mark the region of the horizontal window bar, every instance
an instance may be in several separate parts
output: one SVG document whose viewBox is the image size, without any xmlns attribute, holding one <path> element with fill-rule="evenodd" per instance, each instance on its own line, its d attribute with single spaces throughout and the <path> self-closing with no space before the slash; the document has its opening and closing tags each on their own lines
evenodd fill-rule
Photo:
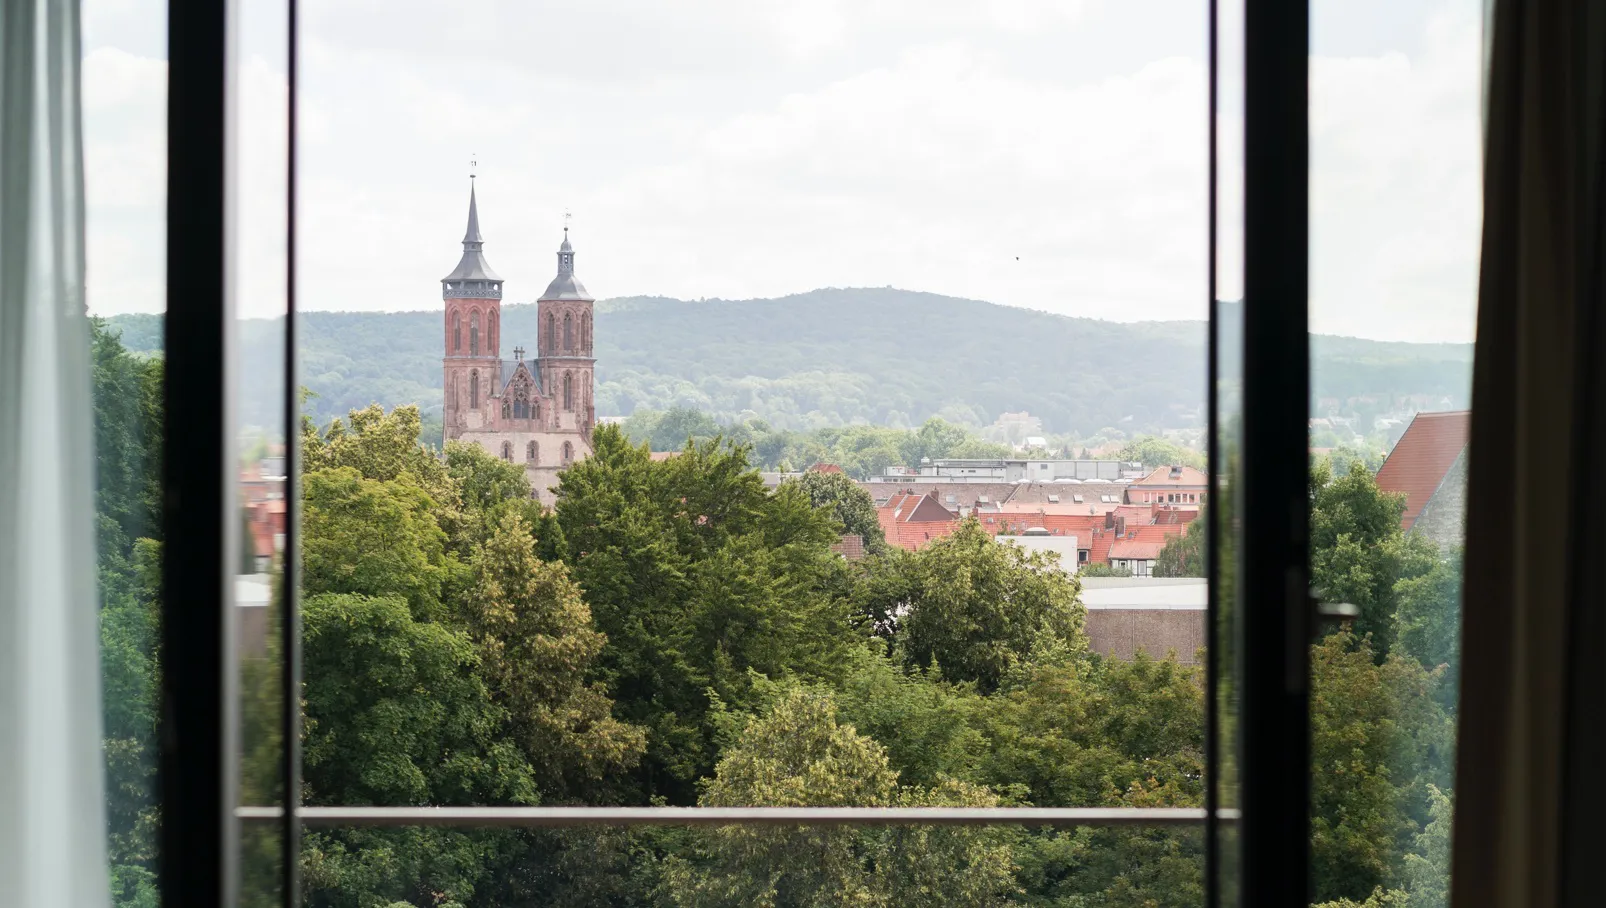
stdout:
<svg viewBox="0 0 1606 908">
<path fill-rule="evenodd" d="M 553 827 L 584 825 L 632 826 L 659 825 L 1015 825 L 1082 827 L 1136 826 L 1184 826 L 1202 824 L 1207 814 L 1200 808 L 950 808 L 790 807 L 301 807 L 297 813 L 304 826 L 446 826 Z M 285 815 L 282 807 L 237 807 L 236 818 L 246 822 L 278 821 Z M 1237 810 L 1220 810 L 1217 820 L 1227 823 L 1237 822 Z"/>
</svg>

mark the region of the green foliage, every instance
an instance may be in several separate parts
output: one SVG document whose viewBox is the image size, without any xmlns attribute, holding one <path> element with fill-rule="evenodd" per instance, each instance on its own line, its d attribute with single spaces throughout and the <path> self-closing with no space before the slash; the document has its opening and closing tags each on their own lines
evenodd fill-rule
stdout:
<svg viewBox="0 0 1606 908">
<path fill-rule="evenodd" d="M 433 500 L 419 487 L 408 482 L 367 480 L 350 466 L 305 473 L 303 525 L 303 584 L 307 593 L 356 593 L 372 596 L 398 596 L 407 601 L 420 620 L 442 616 L 442 587 L 449 573 L 445 548 L 446 538 L 433 518 Z"/>
<path fill-rule="evenodd" d="M 1035 667 L 1024 675 L 1019 685 L 986 699 L 979 707 L 988 744 L 982 751 L 980 780 L 999 790 L 1018 785 L 1026 801 L 1037 806 L 1123 806 L 1134 787 L 1167 789 L 1173 806 L 1197 806 L 1203 799 L 1203 681 L 1196 670 L 1180 665 L 1174 657 L 1157 661 L 1141 653 L 1130 662 L 1108 659 Z"/>
<path fill-rule="evenodd" d="M 416 620 L 404 599 L 342 594 L 308 595 L 303 608 L 307 732 L 304 762 L 308 804 L 534 803 L 537 794 L 529 763 L 504 733 L 508 718 L 479 674 L 480 661 L 469 635 L 433 623 Z"/>
<path fill-rule="evenodd" d="M 758 417 L 777 427 L 801 430 L 859 422 L 907 429 L 932 416 L 968 425 L 982 425 L 1006 410 L 1026 409 L 1043 418 L 1049 431 L 1088 434 L 1108 425 L 1141 432 L 1200 426 L 1200 409 L 1177 404 L 1204 401 L 1206 326 L 1200 322 L 1120 323 L 1078 318 L 889 288 L 824 289 L 774 300 L 692 301 L 637 297 L 597 303 L 598 414 L 627 416 L 639 409 L 695 408 L 727 423 Z M 318 396 L 313 415 L 320 422 L 375 402 L 391 407 L 417 403 L 427 416 L 438 418 L 441 401 L 442 319 L 437 308 L 401 313 L 305 312 L 297 320 L 301 373 Z M 1468 405 L 1471 345 L 1389 343 L 1320 336 L 1312 338 L 1313 400 L 1334 399 L 1359 414 L 1369 398 L 1387 402 L 1404 394 L 1448 397 L 1450 408 Z M 242 323 L 242 380 L 266 388 L 283 383 L 283 328 L 277 321 L 249 320 Z M 111 320 L 138 353 L 160 349 L 160 317 L 121 315 Z M 537 306 L 504 304 L 501 330 L 506 342 L 534 346 Z M 245 424 L 274 425 L 279 419 L 266 404 L 252 401 L 243 415 Z M 1365 411 L 1366 422 L 1381 412 Z"/>
<path fill-rule="evenodd" d="M 1144 436 L 1132 440 L 1122 447 L 1112 458 L 1117 460 L 1140 463 L 1146 468 L 1151 470 L 1163 466 L 1185 465 L 1202 470 L 1206 467 L 1202 453 L 1154 436 Z"/>
<path fill-rule="evenodd" d="M 1079 576 L 1091 578 L 1129 578 L 1133 576 L 1131 568 L 1119 567 L 1107 562 L 1091 563 L 1080 566 Z"/>
<path fill-rule="evenodd" d="M 692 859 L 672 859 L 667 870 L 667 889 L 675 905 L 807 906 L 844 904 L 978 906 L 998 904 L 1014 888 L 1012 852 L 1000 831 L 968 828 L 902 828 L 894 829 L 721 827 L 699 836 Z M 998 803 L 985 789 L 947 779 L 931 789 L 901 786 L 886 754 L 876 742 L 837 721 L 835 700 L 827 691 L 796 686 L 781 694 L 763 715 L 752 720 L 722 758 L 699 803 L 706 806 L 991 806 Z"/>
<path fill-rule="evenodd" d="M 503 516 L 486 543 L 475 551 L 471 562 L 473 584 L 464 607 L 470 631 L 484 662 L 482 673 L 496 703 L 508 711 L 510 729 L 526 754 L 542 755 L 536 771 L 542 791 L 568 799 L 611 774 L 629 769 L 638 761 L 645 745 L 643 730 L 613 719 L 612 703 L 603 685 L 585 680 L 607 639 L 592 627 L 591 612 L 563 564 L 539 561 L 529 529 L 516 513 Z"/>
<path fill-rule="evenodd" d="M 1010 673 L 1030 659 L 1058 653 L 1073 654 L 1086 649 L 1079 581 L 1059 568 L 1057 554 L 1031 551 L 995 541 L 972 517 L 950 535 L 913 552 L 896 551 L 867 563 L 867 577 L 858 599 L 861 610 L 894 642 L 907 664 L 917 667 L 938 665 L 947 679 L 974 682 L 983 694 L 995 690 Z"/>
<path fill-rule="evenodd" d="M 1400 526 L 1405 496 L 1380 491 L 1374 476 L 1360 463 L 1352 464 L 1348 473 L 1335 477 L 1319 462 L 1311 471 L 1311 583 L 1325 601 L 1350 603 L 1359 607 L 1360 615 L 1352 628 L 1358 637 L 1369 636 L 1378 657 L 1388 654 L 1394 642 L 1397 583 L 1427 573 L 1437 561 L 1436 545 L 1418 534 L 1404 535 Z"/>
<path fill-rule="evenodd" d="M 846 569 L 828 547 L 838 539 L 831 522 L 795 486 L 769 494 L 747 464 L 748 450 L 720 442 L 688 445 L 677 458 L 653 462 L 645 446 L 633 447 L 616 427 L 603 426 L 594 433 L 594 455 L 562 473 L 556 511 L 569 553 L 569 566 L 608 642 L 595 675 L 611 688 L 621 719 L 648 728 L 648 754 L 637 777 L 638 797 L 654 791 L 683 804 L 693 800 L 695 779 L 711 770 L 716 755 L 709 723 L 710 692 L 737 709 L 751 702 L 751 673 L 769 677 L 831 678 L 839 674 L 853 640 L 846 606 L 835 592 Z"/>
<path fill-rule="evenodd" d="M 1312 862 L 1316 900 L 1363 899 L 1376 888 L 1396 886 L 1405 874 L 1405 855 L 1413 849 L 1422 824 L 1430 819 L 1436 793 L 1449 785 L 1455 728 L 1439 703 L 1437 689 L 1443 676 L 1424 669 L 1417 661 L 1395 653 L 1378 664 L 1368 640 L 1339 631 L 1315 646 L 1312 652 Z"/>
<path fill-rule="evenodd" d="M 844 533 L 861 535 L 864 539 L 867 551 L 878 554 L 886 549 L 884 533 L 880 525 L 874 501 L 864 489 L 843 473 L 818 472 L 812 471 L 788 482 L 795 483 L 807 497 L 811 505 L 827 511 Z"/>
<path fill-rule="evenodd" d="M 163 363 L 129 355 L 115 330 L 98 318 L 90 320 L 91 379 L 95 441 L 98 615 L 109 871 L 113 901 L 121 908 L 154 908 L 157 831 L 156 788 L 158 688 L 157 642 L 160 605 L 160 488 Z"/>
<path fill-rule="evenodd" d="M 1396 584 L 1398 647 L 1421 662 L 1425 668 L 1444 667 L 1441 702 L 1452 715 L 1456 713 L 1460 666 L 1460 610 L 1463 570 L 1463 551 L 1456 547 L 1424 575 L 1401 580 Z"/>
<path fill-rule="evenodd" d="M 1207 506 L 1201 506 L 1198 516 L 1193 521 L 1186 525 L 1182 534 L 1168 539 L 1157 556 L 1153 570 L 1154 577 L 1206 577 L 1205 542 L 1209 525 L 1210 514 Z"/>
</svg>

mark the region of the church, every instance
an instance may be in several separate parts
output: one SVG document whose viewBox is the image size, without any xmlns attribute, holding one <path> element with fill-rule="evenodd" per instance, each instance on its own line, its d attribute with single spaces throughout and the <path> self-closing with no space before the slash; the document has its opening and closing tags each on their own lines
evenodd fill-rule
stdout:
<svg viewBox="0 0 1606 908">
<path fill-rule="evenodd" d="M 444 305 L 444 439 L 476 444 L 504 460 L 522 464 L 538 500 L 551 506 L 559 472 L 575 460 L 590 455 L 594 413 L 593 299 L 574 275 L 574 252 L 566 228 L 557 255 L 557 273 L 538 301 L 538 333 L 532 358 L 521 345 L 513 348 L 511 358 L 502 358 L 500 329 L 503 282 L 485 259 L 473 183 L 460 263 L 442 282 Z"/>
</svg>

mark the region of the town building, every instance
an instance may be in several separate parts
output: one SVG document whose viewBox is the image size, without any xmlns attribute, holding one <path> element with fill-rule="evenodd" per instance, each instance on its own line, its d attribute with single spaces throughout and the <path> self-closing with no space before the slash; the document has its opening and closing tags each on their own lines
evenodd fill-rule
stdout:
<svg viewBox="0 0 1606 908">
<path fill-rule="evenodd" d="M 1404 494 L 1406 499 L 1401 525 L 1404 531 L 1422 533 L 1443 548 L 1460 545 L 1464 537 L 1466 473 L 1466 456 L 1470 427 L 1470 410 L 1440 412 L 1418 412 L 1385 460 L 1376 477 L 1378 486 L 1383 491 Z"/>
<path fill-rule="evenodd" d="M 887 467 L 881 476 L 871 477 L 870 482 L 899 483 L 918 481 L 1013 483 L 1023 481 L 1099 480 L 1111 481 L 1142 476 L 1138 465 L 1115 460 L 1059 460 L 1023 459 L 938 459 L 914 468 L 899 466 Z"/>
<path fill-rule="evenodd" d="M 1128 578 L 1082 578 L 1081 599 L 1086 609 L 1086 629 L 1090 650 L 1099 655 L 1129 660 L 1141 650 L 1157 660 L 1173 652 L 1181 664 L 1197 664 L 1199 651 L 1206 645 L 1207 581 L 1203 578 L 1146 579 Z"/>
<path fill-rule="evenodd" d="M 444 305 L 444 439 L 476 444 L 503 460 L 522 464 L 537 499 L 551 505 L 559 471 L 590 452 L 594 415 L 593 299 L 575 275 L 575 254 L 566 228 L 557 255 L 557 273 L 538 301 L 538 328 L 531 357 L 523 346 L 514 346 L 511 358 L 503 358 L 500 333 L 503 280 L 490 268 L 484 253 L 473 184 L 461 258 L 456 268 L 442 280 Z"/>
<path fill-rule="evenodd" d="M 1134 504 L 1162 503 L 1169 504 L 1190 504 L 1197 505 L 1203 503 L 1208 489 L 1208 478 L 1204 472 L 1189 466 L 1172 465 L 1157 468 L 1141 479 L 1130 484 L 1127 490 L 1127 503 Z"/>
</svg>

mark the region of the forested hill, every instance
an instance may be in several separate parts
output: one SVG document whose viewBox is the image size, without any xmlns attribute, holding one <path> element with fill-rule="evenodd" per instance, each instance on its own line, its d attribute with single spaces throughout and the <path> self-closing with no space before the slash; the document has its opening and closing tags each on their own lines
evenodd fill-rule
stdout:
<svg viewBox="0 0 1606 908">
<path fill-rule="evenodd" d="M 1047 432 L 1091 434 L 1108 425 L 1136 432 L 1202 424 L 1206 334 L 1203 322 L 1125 323 L 1066 317 L 970 300 L 888 289 L 821 289 L 778 299 L 735 301 L 633 297 L 597 303 L 598 415 L 627 415 L 639 408 L 693 407 L 723 419 L 758 416 L 783 429 L 863 422 L 892 426 L 917 425 L 932 415 L 967 424 L 987 424 L 1005 410 L 1025 410 L 1043 418 Z M 438 311 L 388 313 L 307 312 L 301 315 L 302 383 L 318 395 L 309 405 L 320 420 L 375 402 L 388 406 L 416 402 L 437 419 L 441 398 L 442 319 Z M 1316 396 L 1344 401 L 1372 396 L 1429 395 L 1462 407 L 1466 401 L 1471 354 L 1470 345 L 1386 343 L 1322 336 L 1316 343 Z M 282 357 L 277 324 L 247 322 L 240 347 L 245 381 L 278 382 Z M 536 306 L 507 303 L 503 320 L 503 352 L 536 346 Z M 152 351 L 160 345 L 160 318 L 122 315 L 110 321 L 133 351 Z M 268 414 L 246 413 L 245 423 L 264 423 Z"/>
</svg>

